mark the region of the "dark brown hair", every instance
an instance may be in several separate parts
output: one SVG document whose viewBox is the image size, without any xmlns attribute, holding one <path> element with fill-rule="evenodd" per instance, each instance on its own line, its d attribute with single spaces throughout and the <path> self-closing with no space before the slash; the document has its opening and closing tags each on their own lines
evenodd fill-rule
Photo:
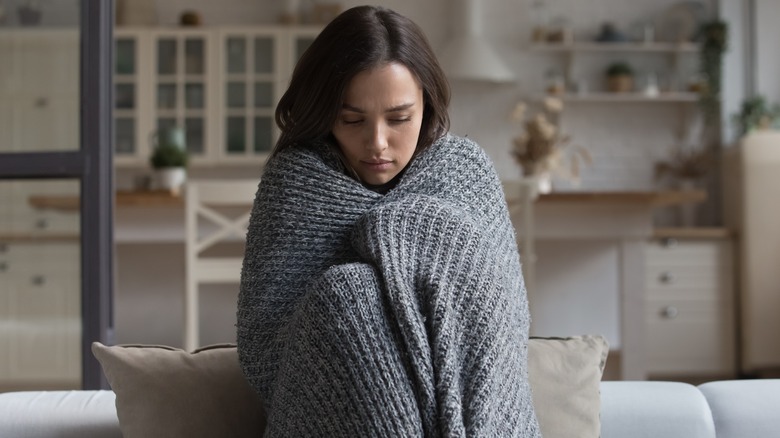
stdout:
<svg viewBox="0 0 780 438">
<path fill-rule="evenodd" d="M 276 155 L 280 151 L 297 144 L 305 144 L 318 140 L 324 140 L 334 146 L 336 140 L 332 138 L 331 132 L 340 111 L 344 93 L 350 81 L 360 72 L 392 63 L 399 63 L 408 68 L 416 78 L 423 90 L 424 108 L 421 130 L 415 154 L 421 152 L 449 130 L 448 108 L 450 97 L 449 84 L 422 30 L 411 20 L 389 9 L 373 6 L 360 6 L 346 10 L 327 25 L 301 57 L 294 70 L 289 87 L 278 104 L 275 116 L 276 122 L 281 130 L 281 135 L 272 153 Z"/>
</svg>

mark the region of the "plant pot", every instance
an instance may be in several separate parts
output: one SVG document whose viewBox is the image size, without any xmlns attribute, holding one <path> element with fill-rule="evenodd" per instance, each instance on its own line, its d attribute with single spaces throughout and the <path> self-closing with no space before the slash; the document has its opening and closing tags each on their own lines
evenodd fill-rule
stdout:
<svg viewBox="0 0 780 438">
<path fill-rule="evenodd" d="M 551 172 L 542 167 L 541 163 L 531 162 L 521 164 L 524 177 L 535 181 L 537 186 L 537 193 L 544 194 L 552 192 L 552 176 Z"/>
<path fill-rule="evenodd" d="M 633 90 L 633 76 L 627 75 L 617 75 L 613 76 L 607 76 L 607 87 L 608 91 L 613 92 L 629 92 Z"/>
<path fill-rule="evenodd" d="M 20 6 L 17 11 L 20 24 L 24 26 L 37 25 L 40 23 L 42 16 L 42 11 L 28 6 Z"/>
<path fill-rule="evenodd" d="M 166 190 L 178 195 L 181 191 L 181 188 L 186 181 L 186 169 L 182 167 L 170 167 L 166 168 L 155 169 L 154 173 L 155 181 L 154 187 L 159 190 Z"/>
</svg>

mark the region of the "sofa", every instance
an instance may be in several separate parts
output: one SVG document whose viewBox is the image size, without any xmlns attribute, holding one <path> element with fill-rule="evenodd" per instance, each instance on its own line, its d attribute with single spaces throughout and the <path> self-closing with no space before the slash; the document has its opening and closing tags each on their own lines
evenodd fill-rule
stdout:
<svg viewBox="0 0 780 438">
<path fill-rule="evenodd" d="M 234 345 L 211 346 L 191 353 L 169 347 L 125 346 L 108 347 L 96 343 L 93 350 L 114 390 L 44 391 L 13 392 L 0 394 L 0 437 L 73 437 L 88 438 L 93 437 L 260 436 L 265 421 L 262 405 L 241 376 Z M 780 402 L 780 379 L 715 381 L 696 386 L 678 382 L 650 381 L 600 381 L 607 345 L 593 336 L 536 340 L 529 347 L 529 371 L 537 413 L 545 438 L 570 437 L 637 438 L 747 438 L 780 437 L 780 418 L 776 415 Z"/>
</svg>

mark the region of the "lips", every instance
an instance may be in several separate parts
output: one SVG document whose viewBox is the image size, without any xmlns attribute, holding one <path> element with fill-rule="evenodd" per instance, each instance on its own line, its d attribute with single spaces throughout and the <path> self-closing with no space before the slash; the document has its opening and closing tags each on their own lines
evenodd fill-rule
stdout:
<svg viewBox="0 0 780 438">
<path fill-rule="evenodd" d="M 392 166 L 392 160 L 378 159 L 371 159 L 367 160 L 361 161 L 362 164 L 370 169 L 375 170 L 384 170 Z"/>
</svg>

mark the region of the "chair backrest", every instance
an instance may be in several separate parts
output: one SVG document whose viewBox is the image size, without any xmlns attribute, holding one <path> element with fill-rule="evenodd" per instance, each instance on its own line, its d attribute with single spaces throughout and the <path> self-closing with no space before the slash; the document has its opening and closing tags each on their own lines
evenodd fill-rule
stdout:
<svg viewBox="0 0 780 438">
<path fill-rule="evenodd" d="M 240 276 L 243 254 L 231 254 L 227 256 L 208 256 L 205 251 L 222 243 L 244 243 L 249 220 L 259 180 L 209 180 L 191 181 L 187 183 L 185 195 L 185 281 L 183 347 L 190 352 L 199 346 L 199 297 L 198 288 L 200 283 L 236 283 L 240 281 Z"/>
<path fill-rule="evenodd" d="M 231 239 L 237 239 L 244 240 L 251 210 L 258 184 L 258 180 L 216 180 L 212 181 L 194 181 L 187 184 L 185 204 L 186 216 L 186 241 L 189 254 L 196 258 L 206 249 L 218 243 Z M 240 216 L 229 216 L 219 210 L 226 207 L 237 207 L 242 209 Z"/>
</svg>

